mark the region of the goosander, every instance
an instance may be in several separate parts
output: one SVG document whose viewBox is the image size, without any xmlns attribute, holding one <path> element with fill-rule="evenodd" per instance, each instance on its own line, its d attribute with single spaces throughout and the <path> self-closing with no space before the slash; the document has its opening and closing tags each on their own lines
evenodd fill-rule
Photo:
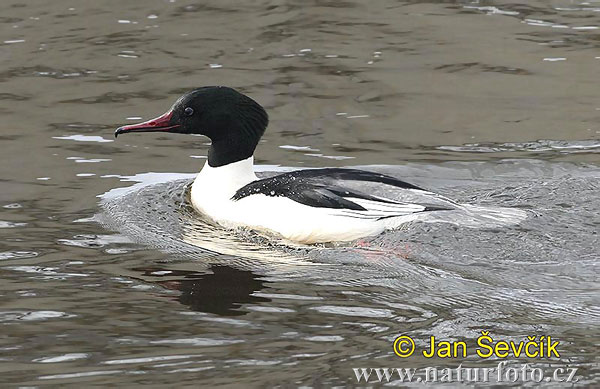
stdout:
<svg viewBox="0 0 600 389">
<path fill-rule="evenodd" d="M 253 167 L 253 154 L 268 125 L 268 115 L 262 106 L 249 97 L 231 88 L 222 86 L 206 86 L 191 91 L 180 97 L 166 113 L 154 119 L 141 123 L 119 127 L 114 135 L 135 132 L 161 132 L 204 135 L 211 140 L 207 161 L 193 182 L 191 189 L 191 201 L 194 209 L 226 228 L 244 227 L 278 235 L 291 241 L 303 244 L 349 241 L 379 234 L 386 230 L 394 229 L 426 213 L 455 209 L 461 206 L 448 199 L 396 178 L 378 173 L 348 168 L 328 168 L 299 170 L 261 179 L 256 176 Z M 375 195 L 351 188 L 351 182 L 361 182 L 385 187 L 395 193 L 403 192 L 416 201 L 404 201 Z"/>
</svg>

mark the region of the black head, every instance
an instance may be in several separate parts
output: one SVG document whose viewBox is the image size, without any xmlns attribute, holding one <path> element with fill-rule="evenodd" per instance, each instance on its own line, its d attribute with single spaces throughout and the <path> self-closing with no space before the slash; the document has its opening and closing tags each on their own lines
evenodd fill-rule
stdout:
<svg viewBox="0 0 600 389">
<path fill-rule="evenodd" d="M 209 165 L 214 167 L 221 166 L 247 158 L 253 155 L 255 149 L 268 124 L 268 116 L 264 109 L 255 101 L 231 88 L 218 86 L 207 86 L 188 92 L 176 101 L 168 112 L 154 119 L 142 123 L 120 127 L 116 130 L 115 135 L 132 132 L 163 132 L 204 135 L 211 139 L 212 143 L 209 153 Z"/>
</svg>

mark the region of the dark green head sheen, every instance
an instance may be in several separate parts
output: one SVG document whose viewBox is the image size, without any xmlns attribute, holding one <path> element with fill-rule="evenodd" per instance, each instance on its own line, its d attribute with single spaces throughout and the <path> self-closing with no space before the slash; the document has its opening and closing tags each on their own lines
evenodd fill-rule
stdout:
<svg viewBox="0 0 600 389">
<path fill-rule="evenodd" d="M 204 135 L 211 139 L 212 143 L 209 153 L 209 165 L 214 167 L 226 165 L 252 156 L 256 147 L 268 124 L 268 116 L 266 112 L 257 102 L 229 87 L 217 86 L 209 86 L 196 89 L 185 94 L 176 101 L 168 112 L 154 119 L 142 123 L 124 126 L 116 129 L 115 136 L 131 132 L 162 132 Z"/>
</svg>

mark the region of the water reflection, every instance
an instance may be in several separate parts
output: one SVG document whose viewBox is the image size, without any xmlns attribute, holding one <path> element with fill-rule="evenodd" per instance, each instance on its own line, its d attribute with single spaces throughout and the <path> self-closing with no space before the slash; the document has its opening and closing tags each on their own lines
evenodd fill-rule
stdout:
<svg viewBox="0 0 600 389">
<path fill-rule="evenodd" d="M 217 265 L 210 268 L 211 273 L 202 273 L 193 271 L 166 269 L 158 267 L 132 269 L 141 272 L 143 277 L 165 288 L 182 292 L 175 300 L 195 311 L 211 313 L 223 316 L 241 316 L 248 313 L 239 309 L 243 304 L 269 302 L 267 298 L 254 296 L 253 294 L 267 287 L 268 282 L 261 280 L 259 276 L 250 271 L 237 269 L 227 266 Z"/>
</svg>

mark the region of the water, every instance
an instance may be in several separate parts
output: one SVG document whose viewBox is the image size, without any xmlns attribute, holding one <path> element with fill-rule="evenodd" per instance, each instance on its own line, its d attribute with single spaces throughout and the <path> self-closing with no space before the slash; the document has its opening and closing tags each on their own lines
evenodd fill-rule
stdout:
<svg viewBox="0 0 600 389">
<path fill-rule="evenodd" d="M 581 385 L 593 386 L 599 383 L 598 353 L 600 312 L 598 291 L 600 106 L 597 89 L 600 1 L 426 1 L 254 3 L 132 2 L 73 3 L 62 1 L 1 4 L 0 72 L 2 125 L 0 288 L 0 369 L 3 383 L 14 386 L 71 385 L 135 385 L 326 386 L 355 384 L 353 367 L 495 366 L 498 362 L 478 358 L 474 353 L 455 359 L 399 358 L 392 353 L 392 341 L 400 334 L 410 334 L 421 349 L 432 334 L 441 340 L 464 340 L 471 344 L 487 328 L 495 339 L 522 341 L 528 335 L 549 335 L 560 341 L 561 359 L 508 358 L 512 365 L 526 362 L 549 371 L 556 367 L 576 366 Z M 255 157 L 262 171 L 279 171 L 294 167 L 361 166 L 401 177 L 464 203 L 515 208 L 527 212 L 528 218 L 516 227 L 472 229 L 445 223 L 415 223 L 360 244 L 323 245 L 312 248 L 292 246 L 251 233 L 233 233 L 212 228 L 194 216 L 186 201 L 186 186 L 204 162 L 208 141 L 202 137 L 144 134 L 113 139 L 113 128 L 159 115 L 183 92 L 199 85 L 230 84 L 265 105 L 272 120 Z"/>
</svg>

